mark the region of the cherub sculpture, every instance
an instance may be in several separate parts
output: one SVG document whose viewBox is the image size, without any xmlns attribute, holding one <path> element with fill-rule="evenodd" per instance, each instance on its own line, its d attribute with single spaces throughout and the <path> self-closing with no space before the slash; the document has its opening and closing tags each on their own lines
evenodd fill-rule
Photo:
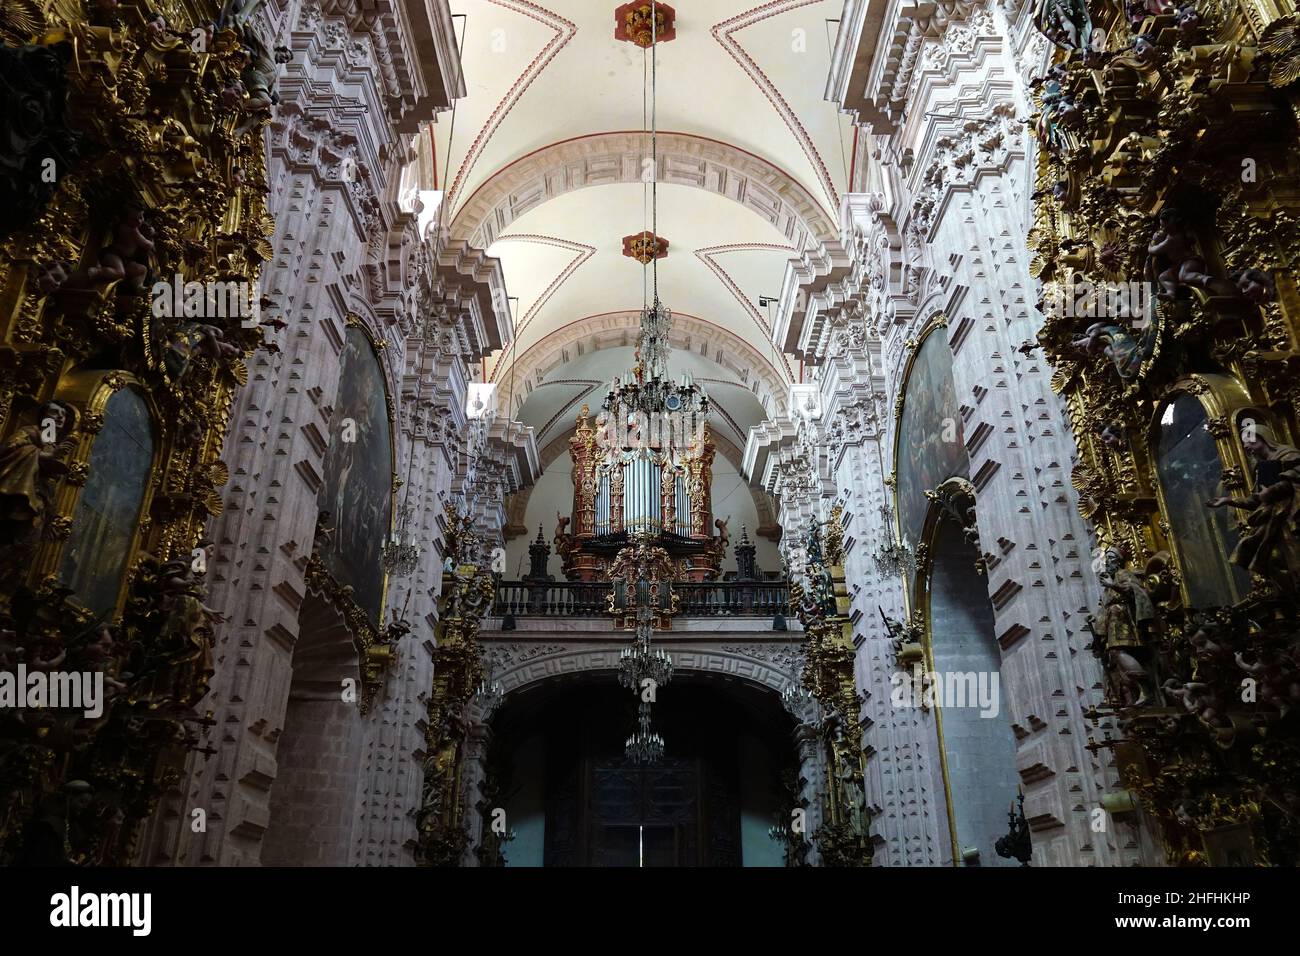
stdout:
<svg viewBox="0 0 1300 956">
<path fill-rule="evenodd" d="M 114 228 L 112 241 L 99 252 L 99 265 L 90 267 L 85 275 L 92 282 L 110 282 L 128 280 L 128 289 L 137 292 L 142 290 L 149 271 L 148 255 L 154 248 L 154 243 L 146 233 L 147 227 L 143 208 L 131 205 Z"/>
<path fill-rule="evenodd" d="M 1272 277 L 1266 272 L 1257 268 L 1246 268 L 1237 270 L 1230 274 L 1229 279 L 1236 287 L 1240 295 L 1255 305 L 1263 305 L 1276 299 L 1276 285 Z"/>
<path fill-rule="evenodd" d="M 1253 662 L 1246 661 L 1243 653 L 1237 652 L 1234 656 L 1237 666 L 1256 680 L 1258 688 L 1258 699 L 1277 708 L 1280 716 L 1285 717 L 1294 705 L 1300 704 L 1300 682 L 1292 658 L 1288 654 L 1270 649 L 1260 649 L 1255 652 Z"/>
<path fill-rule="evenodd" d="M 1213 687 L 1206 683 L 1195 681 L 1181 682 L 1174 678 L 1168 678 L 1162 687 L 1166 695 L 1179 700 L 1187 712 L 1193 715 L 1214 737 L 1220 748 L 1230 746 L 1235 736 L 1233 725 L 1225 713 L 1221 699 Z"/>
<path fill-rule="evenodd" d="M 1158 282 L 1161 288 L 1158 297 L 1168 300 L 1174 299 L 1182 287 L 1189 286 L 1220 294 L 1230 294 L 1235 290 L 1232 285 L 1211 275 L 1205 259 L 1199 250 L 1195 236 L 1184 214 L 1176 207 L 1165 207 L 1158 216 L 1159 225 L 1148 248 L 1148 274 Z"/>
<path fill-rule="evenodd" d="M 1127 446 L 1123 424 L 1115 422 L 1106 422 L 1099 427 L 1098 434 L 1102 444 L 1113 451 L 1123 451 Z"/>
<path fill-rule="evenodd" d="M 1035 0 L 1033 15 L 1035 24 L 1044 35 L 1059 47 L 1074 50 L 1086 50 L 1091 40 L 1092 24 L 1085 0 Z"/>
<path fill-rule="evenodd" d="M 1188 2 L 1178 10 L 1174 20 L 1182 41 L 1189 44 L 1195 44 L 1199 36 L 1201 20 L 1199 12 L 1194 4 Z"/>
</svg>

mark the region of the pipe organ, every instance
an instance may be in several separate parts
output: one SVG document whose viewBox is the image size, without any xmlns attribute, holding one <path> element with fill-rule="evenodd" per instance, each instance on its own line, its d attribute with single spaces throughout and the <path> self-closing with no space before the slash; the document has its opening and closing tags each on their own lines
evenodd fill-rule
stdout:
<svg viewBox="0 0 1300 956">
<path fill-rule="evenodd" d="M 635 441 L 626 448 L 607 440 L 609 415 L 593 423 L 587 406 L 583 406 L 570 446 L 573 468 L 574 497 L 571 523 L 563 518 L 555 542 L 564 562 L 564 572 L 570 580 L 605 580 L 610 559 L 633 538 L 647 537 L 681 561 L 687 580 L 710 580 L 717 576 L 722 556 L 712 532 L 711 495 L 712 466 L 715 450 L 706 425 L 675 454 L 670 448 L 636 447 Z"/>
<path fill-rule="evenodd" d="M 691 509 L 686 472 L 683 467 L 673 465 L 661 457 L 631 455 L 627 459 L 599 465 L 597 469 L 594 535 L 601 537 L 624 531 L 630 534 L 647 533 L 653 536 L 670 534 L 685 538 L 691 535 L 690 517 Z"/>
</svg>

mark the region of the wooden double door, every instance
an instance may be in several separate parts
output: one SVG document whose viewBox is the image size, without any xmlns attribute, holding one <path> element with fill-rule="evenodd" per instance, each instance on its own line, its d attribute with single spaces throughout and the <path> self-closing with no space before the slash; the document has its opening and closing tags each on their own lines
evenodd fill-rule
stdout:
<svg viewBox="0 0 1300 956">
<path fill-rule="evenodd" d="M 666 758 L 651 767 L 637 767 L 622 759 L 582 756 L 551 792 L 547 810 L 546 866 L 651 867 L 698 866 L 739 866 L 741 861 L 739 796 L 730 773 L 703 756 Z"/>
</svg>

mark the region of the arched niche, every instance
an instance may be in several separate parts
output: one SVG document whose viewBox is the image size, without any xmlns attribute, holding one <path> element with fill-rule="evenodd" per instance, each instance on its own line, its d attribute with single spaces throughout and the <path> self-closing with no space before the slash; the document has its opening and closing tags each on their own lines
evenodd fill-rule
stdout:
<svg viewBox="0 0 1300 956">
<path fill-rule="evenodd" d="M 930 507 L 926 492 L 933 491 L 948 478 L 969 476 L 969 461 L 952 372 L 952 354 L 947 341 L 947 318 L 939 313 L 926 324 L 904 371 L 902 401 L 896 415 L 894 440 L 896 522 L 900 538 L 915 550 L 921 542 Z"/>
<path fill-rule="evenodd" d="M 392 526 L 396 459 L 393 435 L 393 405 L 375 343 L 359 320 L 349 319 L 345 331 L 338 387 L 330 420 L 329 445 L 325 457 L 323 482 L 317 497 L 320 512 L 329 512 L 328 524 L 333 528 L 319 550 L 326 569 L 341 584 L 353 587 L 352 597 L 374 622 L 380 622 L 387 582 L 382 560 L 383 544 Z"/>
<path fill-rule="evenodd" d="M 309 589 L 298 614 L 298 638 L 293 648 L 288 698 L 275 753 L 275 776 L 270 795 L 270 816 L 260 861 L 268 866 L 346 866 L 350 854 L 363 757 L 364 735 L 361 713 L 355 701 L 345 699 L 343 691 L 350 681 L 356 687 L 361 657 L 346 619 L 327 596 Z"/>
<path fill-rule="evenodd" d="M 119 370 L 75 373 L 62 381 L 55 397 L 78 410 L 81 423 L 78 446 L 69 464 L 75 472 L 85 468 L 85 481 L 79 486 L 65 481 L 58 511 L 71 516 L 70 534 L 58 553 L 56 573 L 61 582 L 75 592 L 74 599 L 97 615 L 112 616 L 120 606 L 127 584 L 128 573 L 139 545 L 141 519 L 147 513 L 152 496 L 152 477 L 159 458 L 155 408 L 135 378 Z"/>
<path fill-rule="evenodd" d="M 1248 419 L 1268 425 L 1269 417 L 1253 408 L 1246 390 L 1233 377 L 1204 373 L 1179 382 L 1158 405 L 1151 424 L 1150 447 L 1154 456 L 1158 502 L 1171 531 L 1169 537 L 1180 575 L 1183 598 L 1188 607 L 1197 608 L 1232 605 L 1243 598 L 1250 589 L 1249 574 L 1228 561 L 1239 539 L 1234 512 L 1227 508 L 1212 509 L 1205 506 L 1206 500 L 1233 493 L 1223 482 L 1223 470 L 1236 467 L 1241 475 L 1250 476 L 1253 468 L 1239 445 L 1239 429 Z"/>
<path fill-rule="evenodd" d="M 925 674 L 920 685 L 912 684 L 911 702 L 916 705 L 924 694 L 933 705 L 953 863 L 967 866 L 975 862 L 969 851 L 978 851 L 978 866 L 1019 865 L 1017 860 L 997 856 L 995 842 L 1007 832 L 1007 812 L 1021 785 L 1016 762 L 1016 742 L 1001 670 L 1001 649 L 996 638 L 996 621 L 979 547 L 973 488 L 965 478 L 952 478 L 941 483 L 928 503 L 921 535 L 926 560 L 919 562 L 915 583 L 916 603 L 923 617 Z"/>
</svg>

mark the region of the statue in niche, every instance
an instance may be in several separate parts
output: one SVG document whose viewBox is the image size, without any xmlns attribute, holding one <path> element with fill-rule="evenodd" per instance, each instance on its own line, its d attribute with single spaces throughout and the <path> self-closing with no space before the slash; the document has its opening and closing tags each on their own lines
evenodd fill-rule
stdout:
<svg viewBox="0 0 1300 956">
<path fill-rule="evenodd" d="M 1103 590 L 1100 608 L 1097 615 L 1088 619 L 1094 636 L 1093 651 L 1107 662 L 1110 670 L 1120 681 L 1127 706 L 1142 706 L 1149 701 L 1149 675 L 1136 656 L 1144 654 L 1148 633 L 1156 617 L 1154 603 L 1140 575 L 1126 568 L 1123 553 L 1113 546 L 1105 551 L 1103 568 L 1098 577 Z"/>
<path fill-rule="evenodd" d="M 1042 98 L 1042 108 L 1036 124 L 1036 132 L 1039 140 L 1048 151 L 1057 156 L 1077 144 L 1066 130 L 1079 127 L 1083 117 L 1082 113 L 1071 92 L 1063 87 L 1068 74 L 1063 64 L 1055 64 L 1036 85 L 1041 84 L 1043 88 Z"/>
<path fill-rule="evenodd" d="M 95 791 L 91 784 L 83 780 L 75 779 L 66 782 L 59 794 L 48 797 L 28 823 L 23 836 L 23 848 L 18 861 L 20 865 L 37 866 L 68 866 L 89 863 L 87 852 L 93 844 L 92 834 L 95 829 Z"/>
<path fill-rule="evenodd" d="M 38 422 L 18 429 L 0 447 L 0 541 L 4 541 L 5 557 L 0 563 L 0 581 L 8 583 L 12 575 L 22 571 L 45 526 L 56 480 L 68 471 L 64 460 L 76 445 L 73 436 L 77 428 L 77 415 L 72 407 L 60 401 L 51 401 L 42 408 Z"/>
<path fill-rule="evenodd" d="M 1266 425 L 1255 422 L 1241 431 L 1243 449 L 1255 460 L 1254 477 L 1255 492 L 1244 498 L 1216 497 L 1206 502 L 1207 507 L 1217 508 L 1226 506 L 1249 512 L 1246 521 L 1246 529 L 1230 559 L 1235 564 L 1272 582 L 1276 586 L 1290 589 L 1300 584 L 1300 543 L 1297 539 L 1297 516 L 1300 512 L 1300 449 L 1278 442 Z"/>
<path fill-rule="evenodd" d="M 224 621 L 224 616 L 204 604 L 202 586 L 193 573 L 189 561 L 169 559 L 158 567 L 155 584 L 159 589 L 155 598 L 162 620 L 155 645 L 142 668 L 148 676 L 149 698 L 158 702 L 184 702 L 192 696 L 196 684 L 206 688 L 207 682 L 214 672 L 210 640 L 213 624 Z"/>
<path fill-rule="evenodd" d="M 235 29 L 242 43 L 239 88 L 249 96 L 241 106 L 248 115 L 235 131 L 236 137 L 241 136 L 255 124 L 262 114 L 268 113 L 279 100 L 274 88 L 278 67 L 292 59 L 292 52 L 285 46 L 271 47 L 251 24 L 254 16 L 265 0 L 224 0 L 217 27 Z"/>
<path fill-rule="evenodd" d="M 865 797 L 862 787 L 848 760 L 841 760 L 838 772 L 838 780 L 847 820 L 851 830 L 855 836 L 866 837 Z"/>
</svg>

